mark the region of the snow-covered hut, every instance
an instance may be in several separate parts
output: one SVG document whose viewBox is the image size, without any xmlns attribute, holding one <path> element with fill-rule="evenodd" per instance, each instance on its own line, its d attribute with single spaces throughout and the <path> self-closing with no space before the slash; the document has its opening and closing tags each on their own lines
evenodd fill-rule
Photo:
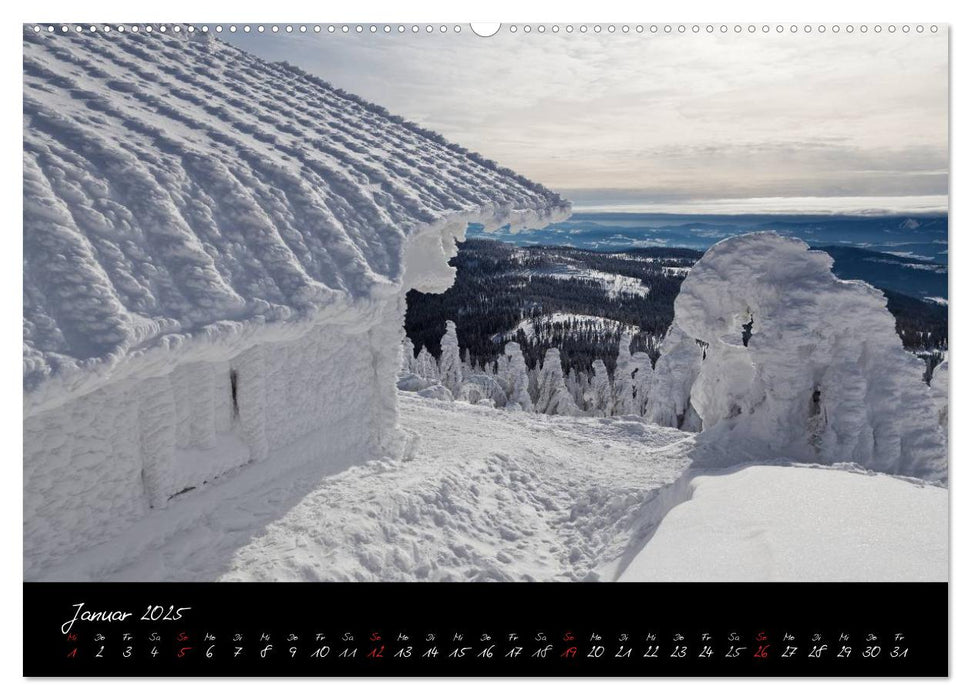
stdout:
<svg viewBox="0 0 971 700">
<path fill-rule="evenodd" d="M 468 224 L 538 226 L 567 217 L 570 205 L 556 194 L 287 64 L 269 63 L 196 31 L 38 33 L 24 28 L 23 310 L 24 452 L 24 576 L 40 578 L 49 567 L 80 550 L 105 542 L 174 498 L 239 470 L 279 470 L 311 460 L 346 463 L 396 449 L 396 378 L 406 290 L 443 291 L 455 275 L 447 263 Z"/>
</svg>

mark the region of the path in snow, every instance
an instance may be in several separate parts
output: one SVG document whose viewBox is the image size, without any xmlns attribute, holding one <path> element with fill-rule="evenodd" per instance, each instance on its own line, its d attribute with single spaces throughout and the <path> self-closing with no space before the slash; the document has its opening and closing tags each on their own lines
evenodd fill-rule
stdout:
<svg viewBox="0 0 971 700">
<path fill-rule="evenodd" d="M 574 580 L 587 578 L 602 562 L 622 557 L 634 533 L 652 531 L 660 515 L 653 500 L 661 490 L 678 480 L 687 464 L 685 434 L 635 420 L 554 418 L 401 396 L 401 426 L 421 437 L 415 458 L 407 462 L 375 462 L 328 480 L 259 537 L 236 553 L 224 580 Z"/>
</svg>

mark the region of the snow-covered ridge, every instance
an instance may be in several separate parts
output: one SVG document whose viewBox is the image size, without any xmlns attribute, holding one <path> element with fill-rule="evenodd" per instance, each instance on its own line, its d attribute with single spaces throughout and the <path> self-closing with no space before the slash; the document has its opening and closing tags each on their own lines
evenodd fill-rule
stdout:
<svg viewBox="0 0 971 700">
<path fill-rule="evenodd" d="M 569 203 L 546 189 L 288 65 L 267 63 L 210 37 L 153 33 L 37 35 L 24 29 L 24 364 L 25 412 L 28 416 L 127 375 L 161 374 L 171 369 L 175 350 L 180 362 L 225 360 L 264 340 L 300 336 L 321 323 L 352 324 L 408 287 L 434 292 L 450 285 L 453 273 L 446 263 L 467 225 L 537 227 L 569 216 Z"/>
</svg>

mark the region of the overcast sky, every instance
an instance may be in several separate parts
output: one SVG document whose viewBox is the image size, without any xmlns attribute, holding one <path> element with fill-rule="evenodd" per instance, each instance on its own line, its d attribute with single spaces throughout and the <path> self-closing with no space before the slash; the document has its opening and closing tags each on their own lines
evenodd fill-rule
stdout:
<svg viewBox="0 0 971 700">
<path fill-rule="evenodd" d="M 946 202 L 948 157 L 947 124 L 948 97 L 947 42 L 945 32 L 805 34 L 660 34 L 501 33 L 491 38 L 478 38 L 467 29 L 461 33 L 347 34 L 235 34 L 229 41 L 270 60 L 286 60 L 442 134 L 570 197 L 579 205 L 636 208 L 662 201 L 827 197 L 861 198 L 911 196 L 902 202 Z"/>
</svg>

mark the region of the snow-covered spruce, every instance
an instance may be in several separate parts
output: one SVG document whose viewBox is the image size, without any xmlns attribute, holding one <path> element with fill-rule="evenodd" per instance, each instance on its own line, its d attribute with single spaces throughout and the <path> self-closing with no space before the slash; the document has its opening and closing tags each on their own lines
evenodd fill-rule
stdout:
<svg viewBox="0 0 971 700">
<path fill-rule="evenodd" d="M 634 399 L 633 404 L 633 414 L 641 416 L 646 416 L 651 388 L 654 382 L 654 371 L 650 356 L 644 352 L 638 352 L 633 354 L 631 359 L 634 373 L 633 382 Z"/>
<path fill-rule="evenodd" d="M 937 409 L 938 421 L 946 437 L 948 429 L 949 375 L 949 361 L 946 355 L 944 360 L 937 365 L 934 369 L 930 383 L 930 387 L 934 400 Z"/>
<path fill-rule="evenodd" d="M 634 374 L 635 368 L 630 349 L 632 337 L 628 330 L 621 336 L 613 383 L 613 396 L 612 415 L 628 415 L 634 413 Z"/>
<path fill-rule="evenodd" d="M 402 354 L 402 358 L 401 369 L 403 373 L 414 373 L 416 366 L 415 350 L 411 339 L 405 336 L 402 342 L 402 346 L 401 350 Z"/>
<path fill-rule="evenodd" d="M 440 379 L 440 375 L 437 361 L 431 353 L 422 345 L 415 360 L 415 373 L 422 378 L 431 383 L 437 383 Z"/>
<path fill-rule="evenodd" d="M 455 323 L 449 320 L 446 324 L 446 332 L 441 341 L 441 355 L 439 361 L 439 372 L 442 385 L 450 391 L 453 395 L 459 392 L 463 381 L 463 371 Z"/>
<path fill-rule="evenodd" d="M 809 250 L 803 241 L 770 233 L 756 233 L 727 239 L 713 246 L 690 271 L 675 302 L 675 319 L 657 367 L 651 414 L 660 424 L 684 426 L 688 415 L 695 412 L 708 439 L 741 442 L 765 454 L 826 463 L 852 461 L 877 471 L 934 479 L 946 479 L 945 442 L 929 387 L 922 381 L 923 362 L 903 349 L 882 293 L 863 282 L 838 280 L 831 271 L 833 261 L 825 252 Z"/>
<path fill-rule="evenodd" d="M 569 203 L 540 186 L 288 65 L 268 63 L 208 36 L 188 41 L 186 33 L 38 34 L 24 27 L 24 250 L 24 576 L 33 579 L 69 553 L 107 541 L 176 497 L 243 465 L 280 472 L 326 455 L 329 463 L 353 463 L 398 449 L 396 380 L 406 290 L 444 291 L 455 275 L 448 264 L 469 223 L 536 227 L 569 215 Z"/>
<path fill-rule="evenodd" d="M 592 369 L 593 371 L 589 388 L 584 397 L 588 415 L 605 417 L 613 414 L 613 387 L 605 363 L 600 358 L 593 362 Z"/>
<path fill-rule="evenodd" d="M 508 386 L 508 397 L 507 408 L 518 408 L 525 411 L 533 411 L 532 400 L 528 390 L 529 381 L 527 369 L 520 345 L 515 342 L 508 342 L 505 347 L 504 354 L 507 361 L 502 375 Z"/>
<path fill-rule="evenodd" d="M 535 408 L 536 412 L 553 415 L 575 416 L 581 413 L 566 386 L 564 378 L 559 350 L 551 347 L 546 353 L 538 380 L 538 396 Z"/>
</svg>

